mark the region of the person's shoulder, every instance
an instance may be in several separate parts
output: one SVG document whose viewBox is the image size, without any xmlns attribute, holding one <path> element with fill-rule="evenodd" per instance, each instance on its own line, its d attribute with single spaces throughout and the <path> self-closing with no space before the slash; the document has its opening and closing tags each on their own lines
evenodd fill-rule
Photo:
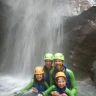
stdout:
<svg viewBox="0 0 96 96">
<path fill-rule="evenodd" d="M 64 63 L 63 65 L 66 69 L 67 68 L 67 64 Z"/>
<path fill-rule="evenodd" d="M 46 66 L 44 64 L 43 69 L 44 70 Z"/>
<path fill-rule="evenodd" d="M 54 71 L 54 68 L 56 67 L 52 66 L 50 70 L 50 71 Z"/>
<path fill-rule="evenodd" d="M 56 67 L 54 66 L 53 65 L 51 69 L 54 69 Z"/>
<path fill-rule="evenodd" d="M 71 70 L 72 69 L 67 68 L 66 71 L 72 73 L 74 72 Z"/>
</svg>

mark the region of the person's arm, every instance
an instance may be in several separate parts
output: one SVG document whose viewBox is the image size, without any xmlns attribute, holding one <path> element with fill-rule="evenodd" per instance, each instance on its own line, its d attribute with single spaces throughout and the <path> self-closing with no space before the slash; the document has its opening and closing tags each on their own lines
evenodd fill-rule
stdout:
<svg viewBox="0 0 96 96">
<path fill-rule="evenodd" d="M 47 90 L 49 87 L 48 83 L 45 81 L 44 80 L 44 84 L 46 88 Z"/>
<path fill-rule="evenodd" d="M 52 92 L 52 90 L 57 86 L 53 85 L 46 90 L 47 91 L 42 92 L 43 96 L 47 96 L 48 94 Z"/>
<path fill-rule="evenodd" d="M 71 88 L 71 92 L 75 95 L 77 91 L 77 89 L 75 77 L 73 72 L 69 69 L 66 70 L 68 71 L 70 78 Z"/>
<path fill-rule="evenodd" d="M 54 83 L 53 76 L 54 67 L 50 70 L 49 75 L 50 85 L 51 87 Z"/>
<path fill-rule="evenodd" d="M 33 76 L 29 84 L 25 87 L 18 91 L 17 92 L 17 93 L 21 93 L 25 91 L 30 89 L 31 88 L 32 88 L 34 81 Z"/>
<path fill-rule="evenodd" d="M 66 87 L 65 91 L 68 96 L 74 96 L 74 94 L 70 91 L 72 90 L 70 90 Z"/>
</svg>

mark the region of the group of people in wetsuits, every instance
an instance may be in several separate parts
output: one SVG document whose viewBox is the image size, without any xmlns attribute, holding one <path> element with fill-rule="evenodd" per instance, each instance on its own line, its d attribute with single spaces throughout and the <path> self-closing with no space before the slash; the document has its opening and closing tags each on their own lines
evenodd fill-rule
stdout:
<svg viewBox="0 0 96 96">
<path fill-rule="evenodd" d="M 69 69 L 68 69 L 66 64 L 64 64 L 64 55 L 61 53 L 56 53 L 54 56 L 50 53 L 46 53 L 48 54 L 45 54 L 44 58 L 45 64 L 42 68 L 42 66 L 37 66 L 34 70 L 34 75 L 31 79 L 30 83 L 27 86 L 16 92 L 14 93 L 18 94 L 26 91 L 29 90 L 33 92 L 35 92 L 39 94 L 36 96 L 75 96 L 77 91 L 77 89 L 75 77 L 73 72 Z"/>
</svg>

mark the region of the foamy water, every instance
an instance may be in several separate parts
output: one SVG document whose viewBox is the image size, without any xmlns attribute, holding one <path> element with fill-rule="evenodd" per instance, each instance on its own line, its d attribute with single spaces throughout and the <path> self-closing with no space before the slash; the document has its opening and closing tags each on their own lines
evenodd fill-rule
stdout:
<svg viewBox="0 0 96 96">
<path fill-rule="evenodd" d="M 31 80 L 31 76 L 30 79 L 28 77 L 27 79 L 25 78 L 26 79 L 18 77 L 13 77 L 6 75 L 4 76 L 0 76 L 0 96 L 8 96 L 14 92 L 15 92 L 20 89 L 27 85 L 30 81 Z M 75 96 L 95 96 L 96 94 L 96 89 L 94 83 L 90 80 L 92 79 L 88 78 L 82 81 L 77 81 L 77 95 Z"/>
</svg>

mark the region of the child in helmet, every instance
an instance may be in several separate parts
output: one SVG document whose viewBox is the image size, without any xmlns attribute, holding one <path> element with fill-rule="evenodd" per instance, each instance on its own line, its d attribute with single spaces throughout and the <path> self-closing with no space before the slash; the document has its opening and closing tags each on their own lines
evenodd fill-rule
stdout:
<svg viewBox="0 0 96 96">
<path fill-rule="evenodd" d="M 52 65 L 53 61 L 53 55 L 50 53 L 46 53 L 44 57 L 45 64 L 43 68 L 44 70 L 44 79 L 48 84 L 50 87 L 53 83 L 52 76 L 51 75 L 53 71 L 53 69 L 54 69 Z"/>
<path fill-rule="evenodd" d="M 54 67 L 55 65 L 54 70 L 52 74 L 53 80 L 55 79 L 55 76 L 57 72 L 61 72 L 60 71 L 65 73 L 66 77 L 66 87 L 70 89 L 73 94 L 75 95 L 77 91 L 76 82 L 74 74 L 70 69 L 66 68 L 66 66 L 64 64 L 64 55 L 61 53 L 56 53 L 54 56 Z"/>
<path fill-rule="evenodd" d="M 55 96 L 60 94 L 60 96 L 67 96 L 65 91 L 66 87 L 66 77 L 64 73 L 62 72 L 57 72 L 55 77 L 56 87 L 56 89 L 55 87 L 51 93 L 52 96 L 54 96 L 55 94 Z"/>
<path fill-rule="evenodd" d="M 53 85 L 46 90 L 47 91 L 42 92 L 42 94 L 38 94 L 38 96 L 47 96 L 49 93 L 53 96 L 74 96 L 71 92 L 66 86 L 66 74 L 65 76 L 64 72 L 57 72 L 55 76 L 55 85 Z"/>
<path fill-rule="evenodd" d="M 40 93 L 44 91 L 49 88 L 48 84 L 44 81 L 44 72 L 43 67 L 38 66 L 38 67 L 35 68 L 34 73 L 34 78 L 32 78 L 30 82 L 27 86 L 22 89 L 16 92 L 19 93 L 20 93 L 30 90 L 33 92 L 37 92 Z"/>
</svg>

